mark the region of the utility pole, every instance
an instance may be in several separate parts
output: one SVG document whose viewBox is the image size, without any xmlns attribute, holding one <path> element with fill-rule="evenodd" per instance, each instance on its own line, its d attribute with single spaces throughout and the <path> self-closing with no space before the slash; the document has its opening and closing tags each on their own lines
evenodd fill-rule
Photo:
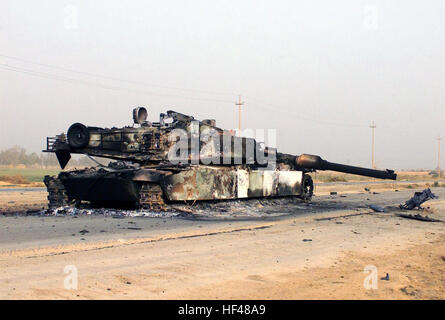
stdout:
<svg viewBox="0 0 445 320">
<path fill-rule="evenodd" d="M 373 120 L 372 123 L 370 126 L 370 127 L 372 130 L 372 168 L 375 169 L 375 130 L 376 126 Z"/>
<path fill-rule="evenodd" d="M 237 106 L 238 106 L 238 136 L 242 135 L 241 134 L 241 106 L 244 105 L 244 102 L 242 102 L 241 97 L 241 95 L 240 95 L 238 100 L 239 101 L 234 104 Z"/>
<path fill-rule="evenodd" d="M 439 181 L 441 177 L 440 160 L 440 143 L 442 139 L 441 137 L 440 139 L 440 134 L 437 139 L 438 141 L 438 177 Z"/>
</svg>

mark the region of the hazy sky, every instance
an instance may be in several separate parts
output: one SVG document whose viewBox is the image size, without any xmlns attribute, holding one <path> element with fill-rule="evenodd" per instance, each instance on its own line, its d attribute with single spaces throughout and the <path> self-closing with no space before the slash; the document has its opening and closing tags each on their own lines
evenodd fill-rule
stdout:
<svg viewBox="0 0 445 320">
<path fill-rule="evenodd" d="M 158 120 L 159 113 L 171 109 L 192 115 L 199 119 L 215 118 L 220 127 L 237 128 L 237 110 L 234 103 L 240 93 L 246 103 L 243 110 L 243 127 L 278 129 L 277 143 L 280 151 L 297 154 L 314 153 L 332 161 L 371 166 L 371 120 L 376 122 L 376 164 L 382 168 L 434 168 L 437 164 L 437 134 L 445 135 L 445 1 L 341 1 L 246 1 L 174 0 L 140 1 L 39 1 L 1 0 L 0 5 L 0 150 L 17 144 L 37 152 L 45 147 L 46 137 L 63 132 L 74 122 L 107 127 L 131 124 L 131 111 L 134 106 L 148 106 L 150 120 Z"/>
</svg>

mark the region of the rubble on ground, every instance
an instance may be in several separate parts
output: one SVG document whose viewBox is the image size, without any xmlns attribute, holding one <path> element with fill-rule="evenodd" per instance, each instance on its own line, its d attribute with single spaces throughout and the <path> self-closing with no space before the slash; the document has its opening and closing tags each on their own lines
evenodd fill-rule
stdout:
<svg viewBox="0 0 445 320">
<path fill-rule="evenodd" d="M 66 216 L 89 215 L 102 215 L 108 217 L 170 217 L 177 216 L 179 213 L 169 212 L 157 212 L 146 210 L 129 210 L 121 209 L 99 208 L 79 208 L 68 206 L 54 208 L 43 210 L 38 213 L 39 215 L 58 216 Z"/>
<path fill-rule="evenodd" d="M 170 217 L 214 217 L 269 217 L 285 215 L 301 210 L 315 210 L 317 205 L 303 202 L 299 199 L 291 198 L 276 198 L 274 199 L 256 199 L 236 200 L 223 202 L 219 201 L 210 201 L 204 202 L 171 204 L 167 210 L 163 211 L 155 211 L 148 209 L 137 209 L 139 210 L 126 209 L 104 208 L 92 207 L 87 204 L 83 204 L 79 207 L 71 206 L 64 206 L 42 210 L 36 210 L 31 215 L 56 216 L 102 215 L 106 217 L 118 218 L 133 217 L 144 217 L 161 218 Z"/>
</svg>

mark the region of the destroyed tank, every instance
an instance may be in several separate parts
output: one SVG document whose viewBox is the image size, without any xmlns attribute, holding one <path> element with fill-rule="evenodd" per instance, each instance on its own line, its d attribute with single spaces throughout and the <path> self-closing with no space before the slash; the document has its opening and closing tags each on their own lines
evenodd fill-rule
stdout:
<svg viewBox="0 0 445 320">
<path fill-rule="evenodd" d="M 252 138 L 238 137 L 232 132 L 217 127 L 214 119 L 199 121 L 190 116 L 173 111 L 160 114 L 160 122 L 149 122 L 147 109 L 139 107 L 133 110 L 134 125 L 121 128 L 105 128 L 86 126 L 80 123 L 75 123 L 70 126 L 67 133 L 47 138 L 47 146 L 45 152 L 55 153 L 62 169 L 66 167 L 73 153 L 115 160 L 107 164 L 78 170 L 62 171 L 56 176 L 46 176 L 44 180 L 48 190 L 49 207 L 55 207 L 78 204 L 85 202 L 100 206 L 115 207 L 123 205 L 154 210 L 165 210 L 169 203 L 279 197 L 298 197 L 305 201 L 312 200 L 314 186 L 310 173 L 319 170 L 329 170 L 383 179 L 397 179 L 393 170 L 378 170 L 352 166 L 329 162 L 316 155 L 294 155 L 277 152 L 276 148 L 268 147 Z"/>
</svg>

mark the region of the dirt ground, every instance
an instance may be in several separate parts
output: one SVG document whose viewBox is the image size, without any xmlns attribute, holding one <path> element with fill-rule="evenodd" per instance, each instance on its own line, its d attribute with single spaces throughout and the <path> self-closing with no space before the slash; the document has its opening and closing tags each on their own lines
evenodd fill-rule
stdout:
<svg viewBox="0 0 445 320">
<path fill-rule="evenodd" d="M 307 267 L 302 270 L 287 272 L 277 272 L 260 275 L 251 275 L 244 282 L 234 281 L 228 282 L 224 285 L 231 291 L 230 295 L 221 295 L 225 298 L 236 299 L 373 299 L 438 299 L 443 300 L 445 296 L 445 241 L 443 237 L 428 243 L 411 247 L 404 250 L 389 250 L 385 255 L 378 250 L 365 253 L 355 252 L 348 252 L 329 267 Z M 378 270 L 384 270 L 378 274 L 378 284 L 376 289 L 364 289 L 364 280 L 366 276 L 363 267 L 369 264 L 378 266 Z M 209 299 L 221 297 L 220 288 L 207 288 L 206 294 Z M 203 295 L 202 289 L 192 292 L 186 297 L 200 299 Z M 386 277 L 387 272 L 390 280 L 381 280 Z"/>
<path fill-rule="evenodd" d="M 12 212 L 34 210 L 41 210 L 47 208 L 47 192 L 42 188 L 37 188 L 35 189 L 21 189 L 17 192 L 16 189 L 7 189 L 0 193 L 0 214 Z"/>
<path fill-rule="evenodd" d="M 356 193 L 347 193 L 346 197 L 322 195 L 314 198 L 313 202 L 323 204 L 310 212 L 304 208 L 299 211 L 273 218 L 216 220 L 208 219 L 111 218 L 94 216 L 60 217 L 6 216 L 0 217 L 0 298 L 5 299 L 424 299 L 445 299 L 445 224 L 441 222 L 425 222 L 398 217 L 395 211 L 377 213 L 362 205 L 366 201 L 379 204 L 395 205 L 409 198 L 415 190 L 392 191 L 364 194 L 357 189 Z M 445 222 L 445 188 L 434 188 L 439 200 L 428 201 L 429 208 L 425 214 Z M 67 266 L 74 266 L 77 271 L 78 289 L 65 289 L 64 284 L 71 272 L 65 273 Z M 377 272 L 373 278 L 365 269 Z M 366 278 L 372 281 L 365 286 Z"/>
</svg>

